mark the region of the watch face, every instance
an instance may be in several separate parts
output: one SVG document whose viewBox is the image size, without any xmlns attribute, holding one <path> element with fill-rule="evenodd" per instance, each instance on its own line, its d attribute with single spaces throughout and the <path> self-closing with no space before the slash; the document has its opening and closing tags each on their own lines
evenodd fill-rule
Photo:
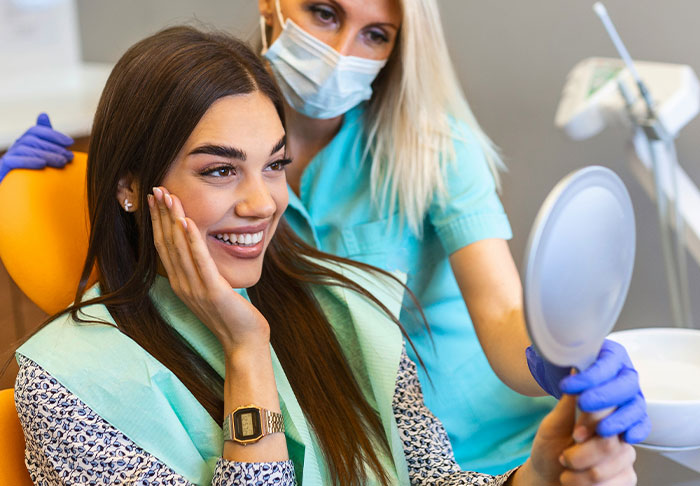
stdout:
<svg viewBox="0 0 700 486">
<path fill-rule="evenodd" d="M 244 408 L 235 412 L 233 417 L 234 421 L 234 429 L 235 439 L 242 441 L 257 439 L 262 435 L 262 431 L 260 419 L 260 411 L 256 408 Z"/>
</svg>

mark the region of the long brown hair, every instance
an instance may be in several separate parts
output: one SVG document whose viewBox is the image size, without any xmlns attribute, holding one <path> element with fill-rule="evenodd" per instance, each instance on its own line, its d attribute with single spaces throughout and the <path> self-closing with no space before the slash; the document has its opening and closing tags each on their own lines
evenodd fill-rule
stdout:
<svg viewBox="0 0 700 486">
<path fill-rule="evenodd" d="M 202 32 L 189 27 L 172 27 L 133 45 L 117 63 L 105 87 L 95 116 L 88 157 L 87 184 L 91 230 L 88 253 L 74 305 L 66 309 L 77 322 L 88 322 L 78 315 L 83 306 L 99 303 L 106 306 L 120 329 L 169 369 L 180 379 L 219 425 L 223 420 L 223 378 L 162 318 L 148 293 L 156 277 L 158 260 L 148 211 L 123 212 L 116 198 L 117 181 L 129 174 L 137 187 L 140 208 L 147 207 L 146 197 L 151 188 L 160 184 L 179 151 L 206 111 L 218 98 L 259 91 L 272 101 L 284 125 L 284 109 L 281 94 L 259 58 L 244 44 L 224 34 Z M 376 450 L 390 451 L 381 421 L 360 390 L 333 331 L 312 292 L 312 285 L 339 285 L 363 294 L 391 315 L 380 301 L 349 279 L 312 261 L 319 258 L 392 276 L 373 267 L 326 254 L 307 246 L 282 219 L 267 251 L 260 281 L 248 291 L 252 303 L 261 311 L 271 326 L 271 342 L 298 400 L 319 441 L 334 484 L 363 485 L 369 468 L 385 485 L 388 481 Z M 97 265 L 102 296 L 81 303 L 91 271 Z M 263 297 L 276 294 L 275 303 Z"/>
</svg>

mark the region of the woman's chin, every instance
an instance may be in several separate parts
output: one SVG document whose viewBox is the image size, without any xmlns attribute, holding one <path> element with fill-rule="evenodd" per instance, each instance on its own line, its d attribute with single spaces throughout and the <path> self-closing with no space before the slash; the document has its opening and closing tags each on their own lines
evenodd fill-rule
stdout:
<svg viewBox="0 0 700 486">
<path fill-rule="evenodd" d="M 228 269 L 220 272 L 224 278 L 233 289 L 242 289 L 254 286 L 260 279 L 262 267 L 257 265 L 256 268 L 248 268 Z"/>
</svg>

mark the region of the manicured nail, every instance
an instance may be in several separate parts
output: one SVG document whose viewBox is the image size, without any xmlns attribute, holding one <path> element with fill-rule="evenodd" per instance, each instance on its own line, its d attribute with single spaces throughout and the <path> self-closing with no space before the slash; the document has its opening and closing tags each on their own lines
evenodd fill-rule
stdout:
<svg viewBox="0 0 700 486">
<path fill-rule="evenodd" d="M 152 191 L 156 199 L 160 200 L 162 198 L 163 194 L 162 190 L 156 187 L 154 187 Z"/>
<path fill-rule="evenodd" d="M 179 218 L 180 224 L 181 222 L 182 228 L 186 231 L 187 229 L 187 222 L 185 218 Z"/>
<path fill-rule="evenodd" d="M 171 197 L 169 194 L 165 194 L 164 197 L 165 203 L 166 205 L 169 209 L 172 208 L 173 202 Z"/>
</svg>

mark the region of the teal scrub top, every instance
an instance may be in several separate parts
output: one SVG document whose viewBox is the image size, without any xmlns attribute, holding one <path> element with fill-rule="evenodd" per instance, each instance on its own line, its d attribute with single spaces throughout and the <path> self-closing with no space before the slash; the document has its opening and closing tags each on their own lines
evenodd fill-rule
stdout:
<svg viewBox="0 0 700 486">
<path fill-rule="evenodd" d="M 370 190 L 370 162 L 362 160 L 366 141 L 363 128 L 364 103 L 346 114 L 338 134 L 311 162 L 302 175 L 298 196 L 289 189 L 290 202 L 285 216 L 290 225 L 304 240 L 322 251 L 370 264 L 391 271 L 401 271 L 408 274 L 407 285 L 420 302 L 431 330 L 427 332 L 410 299 L 406 297 L 400 318 L 425 365 L 425 369 L 419 366 L 419 377 L 428 406 L 444 425 L 450 437 L 457 461 L 463 469 L 500 474 L 525 461 L 540 420 L 552 407 L 553 399 L 526 397 L 513 392 L 500 381 L 490 367 L 478 341 L 471 320 L 448 259 L 451 253 L 474 242 L 488 238 L 509 239 L 513 236 L 508 220 L 496 192 L 494 180 L 480 146 L 466 126 L 455 124 L 453 128 L 462 137 L 454 137 L 456 160 L 448 170 L 446 198 L 432 203 L 424 220 L 423 236 L 417 237 L 397 215 L 384 213 L 372 201 Z M 417 362 L 415 352 L 408 346 L 409 356 Z"/>
</svg>

